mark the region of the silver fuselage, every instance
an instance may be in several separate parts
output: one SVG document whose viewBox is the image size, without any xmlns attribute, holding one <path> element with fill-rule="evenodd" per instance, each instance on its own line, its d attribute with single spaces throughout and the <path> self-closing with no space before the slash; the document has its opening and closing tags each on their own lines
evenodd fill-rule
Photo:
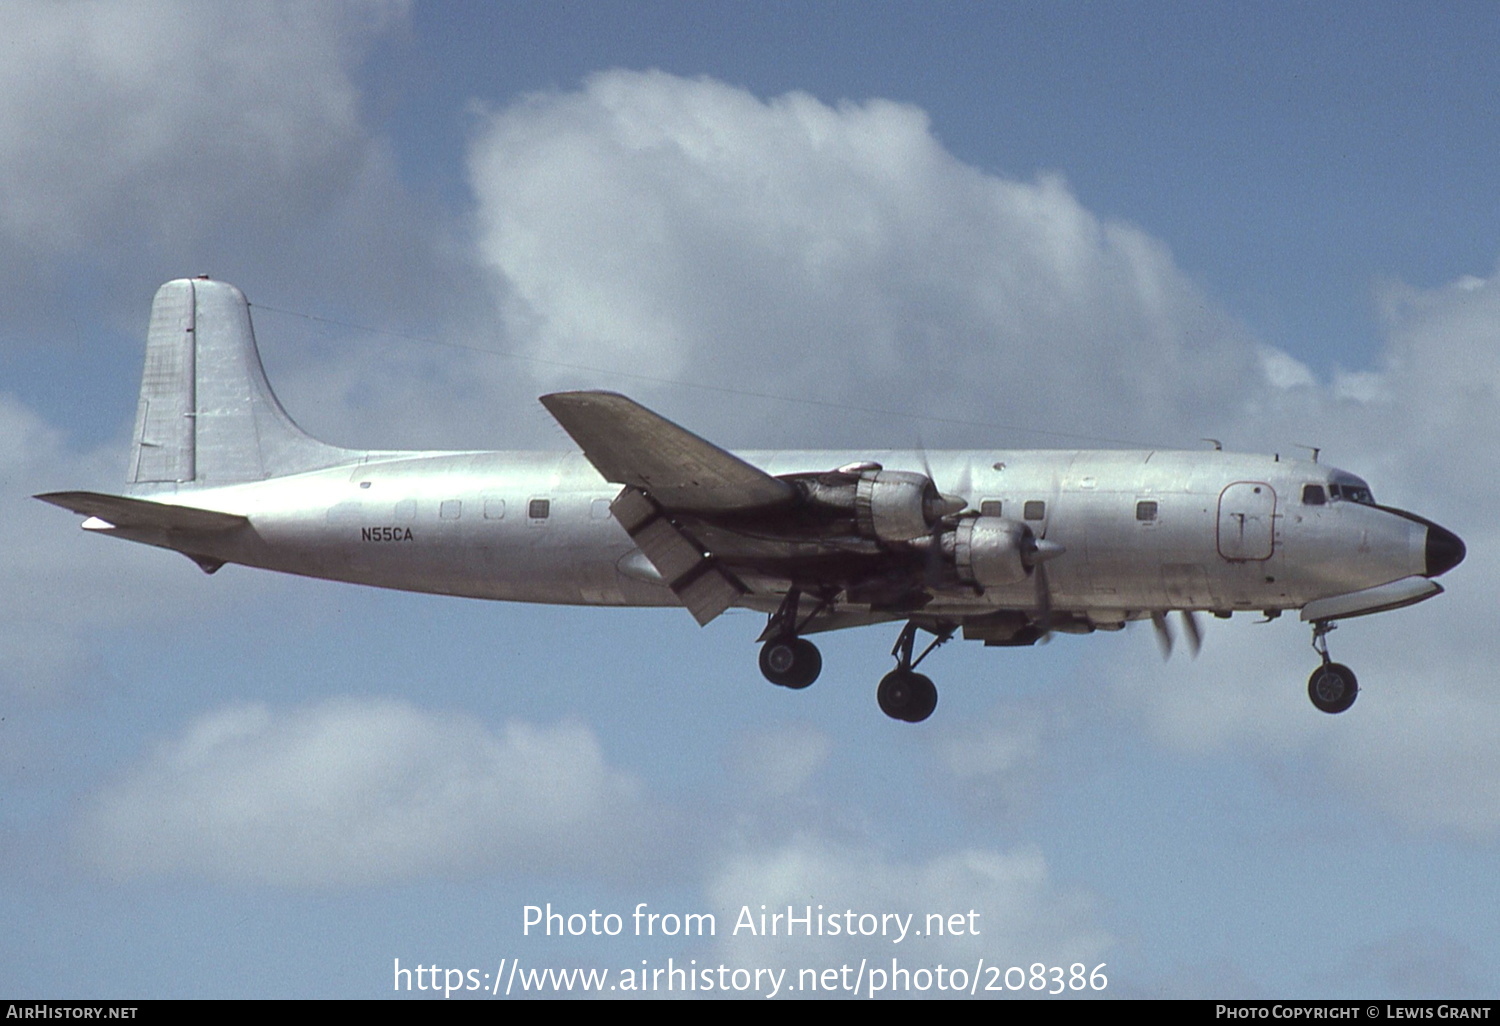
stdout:
<svg viewBox="0 0 1500 1026">
<path fill-rule="evenodd" d="M 1428 525 L 1418 518 L 1357 501 L 1303 502 L 1305 486 L 1355 479 L 1323 464 L 1260 455 L 1172 451 L 994 451 L 967 452 L 745 452 L 742 458 L 773 475 L 820 471 L 858 460 L 875 460 L 889 468 L 927 468 L 945 492 L 967 499 L 970 509 L 1026 521 L 1037 536 L 1061 545 L 1066 553 L 1047 564 L 1051 604 L 1103 625 L 1166 609 L 1280 610 L 1426 573 Z M 526 452 L 397 453 L 369 453 L 340 466 L 261 481 L 191 488 L 192 506 L 246 516 L 250 529 L 193 537 L 191 556 L 379 587 L 511 601 L 597 605 L 678 605 L 677 600 L 609 512 L 620 486 L 606 482 L 580 453 Z M 1036 589 L 1030 581 L 1013 586 L 939 592 L 924 613 L 965 615 L 1036 607 Z M 115 528 L 114 534 L 181 551 L 183 539 L 149 528 Z M 752 588 L 740 604 L 764 610 L 778 602 L 776 582 L 746 581 Z M 139 497 L 173 502 L 174 485 L 133 488 Z"/>
</svg>

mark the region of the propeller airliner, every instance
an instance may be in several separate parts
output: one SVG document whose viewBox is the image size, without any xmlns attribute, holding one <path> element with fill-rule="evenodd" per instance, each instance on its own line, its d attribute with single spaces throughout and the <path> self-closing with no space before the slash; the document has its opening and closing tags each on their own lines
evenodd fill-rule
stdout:
<svg viewBox="0 0 1500 1026">
<path fill-rule="evenodd" d="M 683 606 L 702 625 L 734 606 L 766 614 L 758 665 L 771 683 L 797 690 L 816 681 L 823 661 L 809 634 L 880 623 L 901 624 L 892 653 L 897 665 L 877 685 L 878 706 L 893 719 L 918 723 L 935 711 L 937 687 L 916 668 L 936 647 L 957 636 L 1000 647 L 1032 645 L 1053 633 L 1085 634 L 1149 620 L 1169 650 L 1175 612 L 1194 651 L 1202 635 L 1195 613 L 1280 615 L 1293 609 L 1310 625 L 1321 662 L 1308 681 L 1309 698 L 1324 713 L 1344 712 L 1358 695 L 1354 672 L 1329 658 L 1326 637 L 1340 619 L 1402 608 L 1441 593 L 1437 579 L 1465 558 L 1457 535 L 1420 516 L 1376 503 L 1365 480 L 1313 461 L 1215 451 L 728 452 L 620 394 L 599 391 L 561 392 L 540 399 L 582 452 L 367 451 L 330 446 L 307 435 L 288 416 L 265 379 L 245 295 L 230 284 L 197 277 L 165 283 L 154 297 L 127 483 L 120 495 L 68 490 L 36 497 L 84 516 L 83 529 L 181 552 L 210 574 L 228 563 L 393 589 L 510 601 L 609 606 Z"/>
</svg>

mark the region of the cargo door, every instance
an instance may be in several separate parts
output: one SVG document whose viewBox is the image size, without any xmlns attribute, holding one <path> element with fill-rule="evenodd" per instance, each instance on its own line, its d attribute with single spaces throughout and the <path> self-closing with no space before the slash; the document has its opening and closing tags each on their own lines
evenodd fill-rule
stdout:
<svg viewBox="0 0 1500 1026">
<path fill-rule="evenodd" d="M 1232 561 L 1257 561 L 1269 559 L 1274 552 L 1274 523 L 1276 496 L 1271 486 L 1263 482 L 1236 482 L 1225 488 L 1220 495 L 1217 534 L 1218 551 L 1224 559 Z"/>
</svg>

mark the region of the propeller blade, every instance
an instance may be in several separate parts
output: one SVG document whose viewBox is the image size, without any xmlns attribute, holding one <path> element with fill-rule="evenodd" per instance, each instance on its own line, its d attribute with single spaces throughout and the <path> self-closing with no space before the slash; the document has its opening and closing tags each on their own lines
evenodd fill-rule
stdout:
<svg viewBox="0 0 1500 1026">
<path fill-rule="evenodd" d="M 1184 633 L 1187 639 L 1191 656 L 1196 659 L 1202 645 L 1202 635 L 1200 625 L 1194 612 L 1187 610 L 1182 610 L 1181 615 L 1183 621 Z"/>
<path fill-rule="evenodd" d="M 1049 641 L 1051 634 L 1053 609 L 1050 583 L 1044 566 L 1038 564 L 1033 574 L 1033 581 L 1035 590 L 1037 615 L 1033 621 L 1034 626 L 1042 633 L 1042 642 Z"/>
<path fill-rule="evenodd" d="M 966 497 L 972 495 L 971 464 L 966 458 L 962 464 L 956 479 L 953 483 L 956 497 Z M 965 498 L 965 506 L 954 512 L 960 512 L 969 505 Z"/>
<path fill-rule="evenodd" d="M 1164 612 L 1154 611 L 1151 614 L 1151 619 L 1164 660 L 1170 657 L 1174 641 L 1172 632 Z"/>
<path fill-rule="evenodd" d="M 932 504 L 929 511 L 934 520 L 955 515 L 961 512 L 967 507 L 968 503 L 966 499 L 960 496 L 939 493 L 936 502 Z"/>
<path fill-rule="evenodd" d="M 1037 566 L 1066 552 L 1065 547 L 1056 542 L 1041 539 L 1034 542 L 1028 556 L 1029 561 L 1032 566 Z"/>
</svg>

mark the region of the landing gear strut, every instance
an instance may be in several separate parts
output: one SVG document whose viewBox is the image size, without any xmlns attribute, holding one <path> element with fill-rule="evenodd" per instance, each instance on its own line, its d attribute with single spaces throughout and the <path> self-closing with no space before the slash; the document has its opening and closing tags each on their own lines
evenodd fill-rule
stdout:
<svg viewBox="0 0 1500 1026">
<path fill-rule="evenodd" d="M 798 612 L 801 596 L 800 590 L 792 586 L 788 591 L 778 610 L 771 615 L 762 637 L 764 641 L 759 657 L 759 666 L 762 673 L 770 683 L 793 689 L 802 689 L 813 683 L 820 674 L 822 663 L 820 652 L 812 642 L 798 636 L 798 631 L 827 606 L 827 602 L 821 602 L 806 619 L 798 623 Z"/>
<path fill-rule="evenodd" d="M 933 631 L 935 638 L 914 660 L 913 652 L 916 633 L 919 628 L 915 622 L 907 622 L 891 652 L 898 662 L 897 668 L 881 679 L 877 691 L 877 699 L 882 711 L 892 718 L 909 722 L 921 722 L 930 716 L 935 709 L 938 697 L 937 690 L 930 678 L 914 671 L 916 667 L 930 652 L 953 637 L 956 628 L 948 627 Z"/>
<path fill-rule="evenodd" d="M 1314 622 L 1312 646 L 1322 658 L 1322 665 L 1309 677 L 1308 694 L 1313 704 L 1321 711 L 1331 714 L 1341 713 L 1349 709 L 1357 698 L 1358 686 L 1355 674 L 1346 666 L 1331 661 L 1328 653 L 1326 637 L 1336 626 L 1332 621 L 1322 620 Z"/>
</svg>

